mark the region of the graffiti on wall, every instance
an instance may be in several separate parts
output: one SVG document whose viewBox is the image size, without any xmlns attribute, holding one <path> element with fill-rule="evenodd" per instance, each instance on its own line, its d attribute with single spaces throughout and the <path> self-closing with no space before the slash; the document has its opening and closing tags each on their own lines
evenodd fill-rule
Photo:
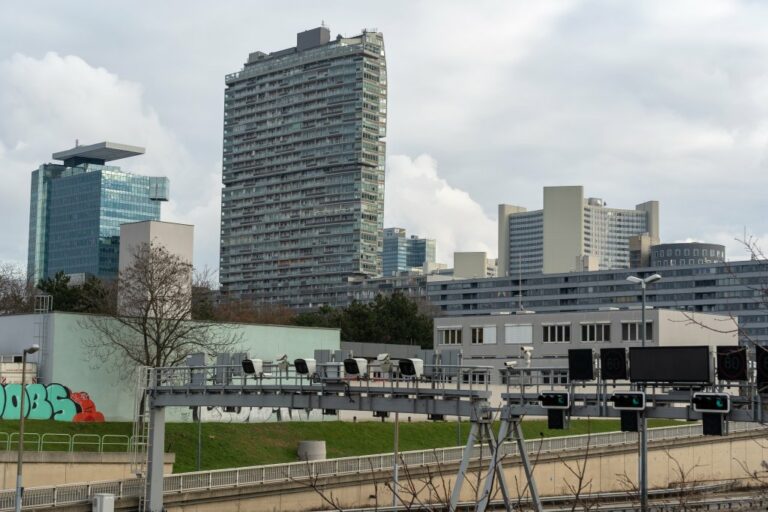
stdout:
<svg viewBox="0 0 768 512">
<path fill-rule="evenodd" d="M 66 387 L 60 384 L 52 384 L 46 385 L 35 383 L 25 385 L 26 394 L 24 408 L 24 414 L 27 419 L 53 420 L 75 422 L 104 422 L 104 415 L 96 409 L 95 404 L 86 392 L 77 392 L 73 393 Z M 21 384 L 5 384 L 0 389 L 0 418 L 7 420 L 19 419 L 21 406 Z"/>
</svg>

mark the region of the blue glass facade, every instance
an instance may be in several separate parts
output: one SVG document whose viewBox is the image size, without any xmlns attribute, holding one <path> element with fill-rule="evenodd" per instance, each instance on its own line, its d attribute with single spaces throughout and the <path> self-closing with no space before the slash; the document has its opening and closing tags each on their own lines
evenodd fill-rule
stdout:
<svg viewBox="0 0 768 512">
<path fill-rule="evenodd" d="M 168 179 L 142 176 L 122 171 L 119 167 L 88 163 L 82 163 L 74 166 L 55 164 L 45 164 L 32 173 L 28 259 L 28 276 L 34 282 L 62 271 L 69 274 L 84 273 L 107 279 L 117 276 L 118 266 L 120 225 L 129 222 L 160 219 L 160 201 L 167 199 Z"/>
<path fill-rule="evenodd" d="M 386 277 L 396 275 L 400 272 L 409 271 L 414 268 L 421 267 L 426 263 L 435 263 L 436 244 L 434 239 L 424 239 L 413 236 L 407 238 L 404 228 L 386 228 L 384 234 L 382 261 L 383 275 Z"/>
</svg>

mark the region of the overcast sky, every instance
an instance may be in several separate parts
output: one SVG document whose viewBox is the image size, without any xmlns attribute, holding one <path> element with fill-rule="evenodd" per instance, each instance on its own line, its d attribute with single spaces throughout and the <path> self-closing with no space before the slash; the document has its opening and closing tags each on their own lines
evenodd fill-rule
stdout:
<svg viewBox="0 0 768 512">
<path fill-rule="evenodd" d="M 282 1 L 269 2 L 137 1 L 117 3 L 65 1 L 0 3 L 0 220 L 0 260 L 26 265 L 30 173 L 57 151 L 103 140 L 146 146 L 146 155 L 116 163 L 131 171 L 170 177 L 172 200 L 163 206 L 163 219 L 196 224 L 195 264 L 218 267 L 224 75 L 239 70 L 251 51 L 275 51 L 295 45 L 295 33 L 326 23 L 332 32 L 352 36 L 366 26 L 384 32 L 389 82 L 385 226 L 403 226 L 412 234 L 437 238 L 439 260 L 451 263 L 453 250 L 485 250 L 496 256 L 496 213 L 499 202 L 541 208 L 543 185 L 582 185 L 587 196 L 602 197 L 610 206 L 630 208 L 649 199 L 660 200 L 662 241 L 697 240 L 724 243 L 732 257 L 745 254 L 734 240 L 746 232 L 768 241 L 768 218 L 765 198 L 768 180 L 768 2 L 750 1 L 505 1 Z"/>
</svg>

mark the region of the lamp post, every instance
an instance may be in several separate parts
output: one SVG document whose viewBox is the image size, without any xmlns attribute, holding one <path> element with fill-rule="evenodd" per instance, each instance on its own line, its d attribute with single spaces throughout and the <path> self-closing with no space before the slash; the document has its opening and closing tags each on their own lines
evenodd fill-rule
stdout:
<svg viewBox="0 0 768 512">
<path fill-rule="evenodd" d="M 636 276 L 628 276 L 626 280 L 633 283 L 641 285 L 642 295 L 641 327 L 641 333 L 642 347 L 645 347 L 646 343 L 646 324 L 645 320 L 646 298 L 646 291 L 647 285 L 661 280 L 662 276 L 659 274 L 653 274 L 645 278 L 641 278 Z"/>
<path fill-rule="evenodd" d="M 20 412 L 19 435 L 17 466 L 15 512 L 21 512 L 23 487 L 22 482 L 22 468 L 23 462 L 25 410 L 24 412 L 26 391 L 25 388 L 25 379 L 27 355 L 37 352 L 40 348 L 39 344 L 34 344 L 30 347 L 23 350 L 22 361 L 22 375 L 20 389 Z"/>
<path fill-rule="evenodd" d="M 638 466 L 640 499 L 640 508 L 642 512 L 648 511 L 648 489 L 647 466 L 647 421 L 644 411 L 640 413 L 639 424 L 639 462 Z M 642 347 L 646 347 L 646 321 L 645 317 L 646 303 L 646 289 L 649 284 L 659 281 L 662 277 L 661 275 L 656 273 L 644 278 L 633 276 L 627 276 L 627 281 L 640 285 L 642 290 L 641 313 L 641 333 Z"/>
</svg>

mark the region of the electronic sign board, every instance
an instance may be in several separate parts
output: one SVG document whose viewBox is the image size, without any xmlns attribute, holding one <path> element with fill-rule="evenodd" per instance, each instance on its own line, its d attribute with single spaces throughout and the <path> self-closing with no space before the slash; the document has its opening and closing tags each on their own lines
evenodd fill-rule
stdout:
<svg viewBox="0 0 768 512">
<path fill-rule="evenodd" d="M 631 382 L 697 383 L 712 383 L 712 367 L 709 346 L 670 346 L 668 347 L 630 347 L 629 352 L 629 377 Z"/>
</svg>

